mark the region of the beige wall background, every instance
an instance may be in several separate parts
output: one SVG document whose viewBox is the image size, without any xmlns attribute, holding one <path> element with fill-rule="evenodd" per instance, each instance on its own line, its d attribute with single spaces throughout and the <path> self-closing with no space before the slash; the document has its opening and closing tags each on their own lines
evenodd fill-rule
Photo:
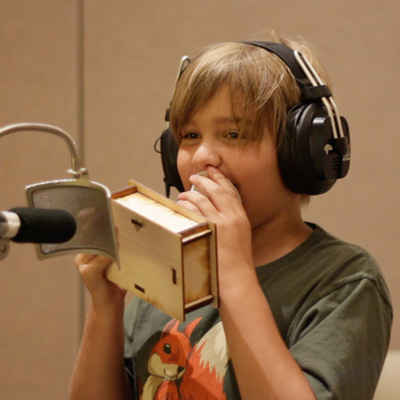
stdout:
<svg viewBox="0 0 400 400">
<path fill-rule="evenodd" d="M 238 41 L 252 38 L 254 33 L 271 28 L 284 33 L 303 36 L 316 46 L 333 79 L 335 96 L 341 112 L 350 121 L 352 139 L 352 164 L 349 176 L 326 195 L 314 199 L 305 211 L 305 218 L 317 222 L 336 235 L 366 247 L 379 261 L 391 291 L 395 310 L 391 349 L 400 349 L 400 324 L 396 317 L 400 302 L 399 240 L 400 236 L 400 167 L 398 159 L 400 136 L 397 130 L 400 86 L 398 76 L 399 65 L 400 5 L 390 0 L 338 0 L 334 2 L 315 0 L 294 1 L 286 0 L 147 0 L 0 0 L 0 126 L 23 121 L 50 123 L 67 130 L 76 140 L 92 180 L 105 184 L 112 190 L 125 186 L 128 179 L 133 178 L 163 193 L 160 157 L 153 150 L 153 143 L 165 127 L 164 112 L 169 102 L 180 57 L 185 54 L 192 55 L 209 43 L 220 41 Z M 84 292 L 70 256 L 37 262 L 33 245 L 12 243 L 10 253 L 0 264 L 0 398 L 10 400 L 67 399 L 69 381 L 79 343 L 84 313 Z M 22 132 L 0 139 L 0 211 L 26 204 L 24 187 L 28 184 L 69 177 L 66 172 L 70 165 L 69 151 L 60 139 L 44 133 Z"/>
</svg>

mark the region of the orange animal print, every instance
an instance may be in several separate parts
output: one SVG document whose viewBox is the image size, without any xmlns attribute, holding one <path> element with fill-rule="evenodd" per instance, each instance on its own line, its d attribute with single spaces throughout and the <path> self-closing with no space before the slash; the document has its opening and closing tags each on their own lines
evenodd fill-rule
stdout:
<svg viewBox="0 0 400 400">
<path fill-rule="evenodd" d="M 225 337 L 221 322 L 214 327 L 193 347 L 190 342 L 190 336 L 202 318 L 197 318 L 185 327 L 183 332 L 178 331 L 179 321 L 173 320 L 166 325 L 160 339 L 152 349 L 148 362 L 148 370 L 150 375 L 143 388 L 143 400 L 194 400 L 227 400 L 223 390 L 223 383 L 228 359 L 228 355 Z"/>
</svg>

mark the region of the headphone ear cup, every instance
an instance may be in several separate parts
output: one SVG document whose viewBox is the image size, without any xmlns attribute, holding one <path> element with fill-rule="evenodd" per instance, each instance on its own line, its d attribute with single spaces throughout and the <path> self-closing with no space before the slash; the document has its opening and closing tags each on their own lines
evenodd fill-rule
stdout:
<svg viewBox="0 0 400 400">
<path fill-rule="evenodd" d="M 327 149 L 333 149 L 332 143 L 333 137 L 331 126 L 330 119 L 321 103 L 304 103 L 293 106 L 287 113 L 286 126 L 280 137 L 277 148 L 278 152 L 278 162 L 283 181 L 292 192 L 301 194 L 314 195 L 325 193 L 333 186 L 336 181 L 337 175 L 335 171 L 335 156 L 339 156 L 333 151 L 328 152 Z"/>
<path fill-rule="evenodd" d="M 166 187 L 166 195 L 169 197 L 171 187 L 175 187 L 177 189 L 181 192 L 183 192 L 184 188 L 178 171 L 177 164 L 178 145 L 174 135 L 169 127 L 168 129 L 164 130 L 161 136 L 160 141 L 160 146 L 162 163 L 164 175 L 164 180 Z"/>
</svg>

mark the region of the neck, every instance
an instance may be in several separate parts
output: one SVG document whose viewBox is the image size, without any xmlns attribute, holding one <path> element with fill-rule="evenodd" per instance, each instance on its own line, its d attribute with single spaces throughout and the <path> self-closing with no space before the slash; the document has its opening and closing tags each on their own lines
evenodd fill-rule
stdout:
<svg viewBox="0 0 400 400">
<path fill-rule="evenodd" d="M 259 266 L 267 264 L 280 258 L 292 251 L 307 239 L 311 234 L 313 230 L 302 219 L 300 212 L 295 216 L 287 214 L 278 216 L 252 229 L 252 243 L 254 266 Z"/>
</svg>

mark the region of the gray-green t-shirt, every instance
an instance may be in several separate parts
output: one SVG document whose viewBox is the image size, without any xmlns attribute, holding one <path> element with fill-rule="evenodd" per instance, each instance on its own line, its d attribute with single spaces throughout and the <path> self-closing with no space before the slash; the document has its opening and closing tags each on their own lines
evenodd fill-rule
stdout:
<svg viewBox="0 0 400 400">
<path fill-rule="evenodd" d="M 269 264 L 256 268 L 259 281 L 268 301 L 281 334 L 291 353 L 304 372 L 318 400 L 362 400 L 372 399 L 389 343 L 392 318 L 392 312 L 389 293 L 379 268 L 373 258 L 364 250 L 333 237 L 318 226 L 312 225 L 314 232 L 305 242 L 284 257 Z M 224 399 L 235 400 L 240 398 L 218 310 L 208 306 L 188 314 L 184 323 L 180 323 L 144 301 L 135 298 L 128 306 L 125 313 L 125 354 L 127 369 L 131 375 L 137 398 L 150 399 L 166 398 L 177 399 Z"/>
</svg>

